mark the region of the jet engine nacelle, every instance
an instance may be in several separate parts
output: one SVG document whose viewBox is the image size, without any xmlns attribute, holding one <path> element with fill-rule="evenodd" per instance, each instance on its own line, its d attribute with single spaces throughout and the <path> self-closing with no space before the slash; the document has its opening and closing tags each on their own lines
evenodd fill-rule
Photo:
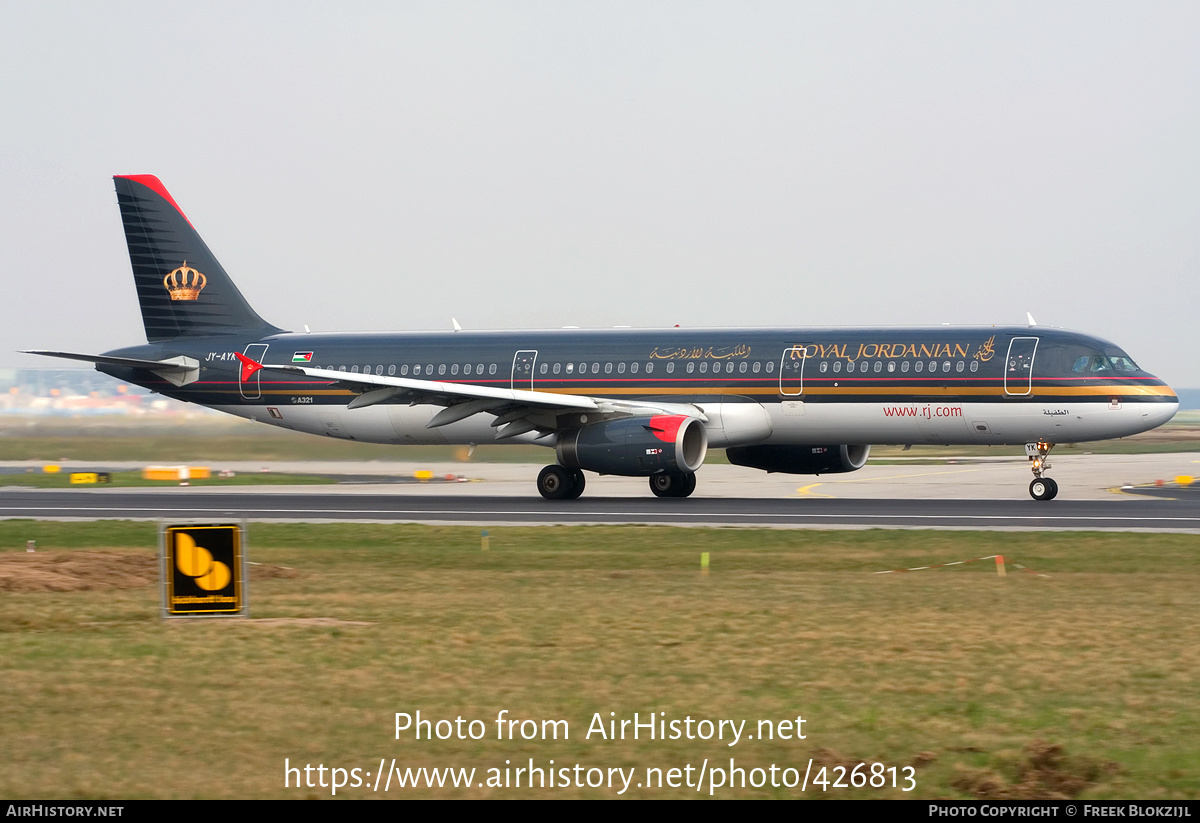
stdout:
<svg viewBox="0 0 1200 823">
<path fill-rule="evenodd" d="M 731 463 L 767 471 L 795 474 L 814 474 L 839 473 L 855 471 L 863 467 L 868 460 L 870 445 L 788 445 L 768 446 L 764 445 L 732 448 L 725 450 Z"/>
<path fill-rule="evenodd" d="M 685 474 L 695 472 L 703 463 L 707 450 L 707 433 L 701 419 L 684 415 L 655 415 L 648 417 L 632 417 L 591 424 L 559 435 L 557 443 L 558 462 L 563 466 L 622 476 L 647 476 L 659 474 Z"/>
</svg>

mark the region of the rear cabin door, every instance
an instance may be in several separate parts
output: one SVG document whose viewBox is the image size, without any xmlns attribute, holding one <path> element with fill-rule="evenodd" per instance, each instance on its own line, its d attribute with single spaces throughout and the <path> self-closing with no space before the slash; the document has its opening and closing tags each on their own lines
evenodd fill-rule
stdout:
<svg viewBox="0 0 1200 823">
<path fill-rule="evenodd" d="M 250 400 L 259 399 L 261 395 L 261 388 L 260 379 L 262 370 L 258 370 L 246 381 L 240 381 L 239 386 L 242 398 Z M 268 344 L 249 344 L 242 354 L 258 363 L 264 362 Z"/>
</svg>

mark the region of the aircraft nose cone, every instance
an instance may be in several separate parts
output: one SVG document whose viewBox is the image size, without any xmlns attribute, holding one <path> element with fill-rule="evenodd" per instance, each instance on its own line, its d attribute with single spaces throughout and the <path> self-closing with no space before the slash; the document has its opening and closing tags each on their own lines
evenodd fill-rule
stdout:
<svg viewBox="0 0 1200 823">
<path fill-rule="evenodd" d="M 1174 417 L 1178 410 L 1179 404 L 1177 397 L 1172 397 L 1169 402 L 1158 404 L 1150 411 L 1143 416 L 1149 428 L 1160 426 L 1168 422 Z"/>
</svg>

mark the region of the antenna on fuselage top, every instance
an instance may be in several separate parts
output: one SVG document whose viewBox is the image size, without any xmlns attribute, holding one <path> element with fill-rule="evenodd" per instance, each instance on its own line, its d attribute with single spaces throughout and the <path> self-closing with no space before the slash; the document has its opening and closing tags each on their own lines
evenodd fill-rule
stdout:
<svg viewBox="0 0 1200 823">
<path fill-rule="evenodd" d="M 456 319 L 453 316 L 451 319 L 454 332 L 458 332 L 462 330 L 462 328 Z"/>
<path fill-rule="evenodd" d="M 1038 325 L 1030 312 L 1027 312 L 1027 318 L 1028 326 L 1033 327 Z"/>
</svg>

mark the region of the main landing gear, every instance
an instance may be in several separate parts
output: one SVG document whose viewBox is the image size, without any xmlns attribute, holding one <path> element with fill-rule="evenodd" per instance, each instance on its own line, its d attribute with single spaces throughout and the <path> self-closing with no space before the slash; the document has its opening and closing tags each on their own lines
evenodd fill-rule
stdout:
<svg viewBox="0 0 1200 823">
<path fill-rule="evenodd" d="M 555 465 L 550 465 L 543 468 L 538 476 L 537 487 L 540 494 L 547 500 L 570 500 L 578 498 L 583 492 L 585 487 L 585 478 L 582 470 Z M 690 496 L 696 488 L 696 476 L 694 472 L 680 475 L 670 474 L 653 475 L 649 479 L 649 485 L 655 496 L 662 498 L 684 498 Z"/>
<path fill-rule="evenodd" d="M 547 500 L 558 500 L 577 499 L 585 489 L 585 478 L 582 470 L 555 465 L 551 465 L 543 468 L 539 475 L 537 482 L 538 491 Z"/>
<path fill-rule="evenodd" d="M 1054 445 L 1040 440 L 1037 444 L 1026 444 L 1026 452 L 1032 462 L 1032 471 L 1035 479 L 1030 483 L 1029 492 L 1032 498 L 1036 500 L 1052 500 L 1058 495 L 1058 484 L 1053 479 L 1044 476 L 1045 471 L 1051 468 L 1047 458 Z"/>
<path fill-rule="evenodd" d="M 656 497 L 663 498 L 685 498 L 691 495 L 696 487 L 696 474 L 692 472 L 681 475 L 662 474 L 650 476 L 649 481 L 650 488 Z"/>
</svg>

